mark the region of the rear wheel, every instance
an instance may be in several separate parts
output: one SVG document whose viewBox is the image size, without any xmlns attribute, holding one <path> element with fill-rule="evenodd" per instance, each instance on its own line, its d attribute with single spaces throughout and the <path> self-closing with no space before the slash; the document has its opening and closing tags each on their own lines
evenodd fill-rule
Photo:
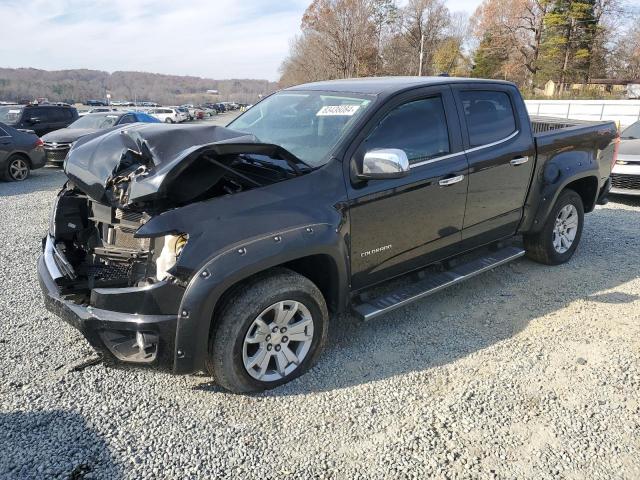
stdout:
<svg viewBox="0 0 640 480">
<path fill-rule="evenodd" d="M 257 277 L 237 288 L 226 300 L 219 313 L 214 330 L 210 338 L 207 368 L 218 384 L 228 390 L 239 393 L 254 392 L 270 389 L 288 382 L 302 374 L 316 362 L 326 342 L 328 327 L 328 314 L 325 301 L 319 289 L 307 278 L 286 269 L 279 269 L 268 275 Z"/>
<path fill-rule="evenodd" d="M 166 118 L 165 121 L 165 123 L 174 123 L 172 119 L 170 118 Z"/>
<path fill-rule="evenodd" d="M 6 180 L 11 181 L 22 181 L 26 180 L 29 176 L 30 172 L 30 168 L 29 163 L 26 159 L 18 155 L 14 155 L 9 158 L 7 162 L 7 166 L 3 175 Z"/>
<path fill-rule="evenodd" d="M 575 191 L 567 189 L 560 194 L 542 230 L 536 234 L 524 235 L 523 240 L 528 257 L 538 262 L 550 265 L 556 265 L 564 263 L 571 259 L 580 241 L 584 222 L 584 209 L 582 199 Z"/>
</svg>

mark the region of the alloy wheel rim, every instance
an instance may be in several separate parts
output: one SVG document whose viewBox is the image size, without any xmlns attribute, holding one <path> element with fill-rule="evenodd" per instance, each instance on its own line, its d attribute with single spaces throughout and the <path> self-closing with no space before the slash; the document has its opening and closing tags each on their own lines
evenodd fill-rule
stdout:
<svg viewBox="0 0 640 480">
<path fill-rule="evenodd" d="M 17 159 L 10 163 L 9 172 L 11 176 L 14 180 L 20 181 L 26 179 L 28 174 L 28 167 L 25 161 L 21 159 Z"/>
<path fill-rule="evenodd" d="M 573 244 L 578 230 L 579 220 L 578 212 L 575 206 L 570 204 L 563 207 L 557 215 L 554 227 L 552 240 L 554 249 L 559 253 L 562 254 L 568 251 Z"/>
<path fill-rule="evenodd" d="M 304 304 L 291 300 L 284 300 L 273 304 L 256 317 L 248 329 L 243 342 L 243 361 L 245 369 L 249 375 L 259 381 L 270 382 L 280 380 L 292 374 L 301 364 L 308 354 L 312 343 L 314 326 L 313 319 L 309 310 Z"/>
</svg>

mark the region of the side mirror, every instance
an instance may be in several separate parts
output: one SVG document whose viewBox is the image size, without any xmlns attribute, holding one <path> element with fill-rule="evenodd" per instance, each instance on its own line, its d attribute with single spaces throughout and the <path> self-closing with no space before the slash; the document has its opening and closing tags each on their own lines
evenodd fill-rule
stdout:
<svg viewBox="0 0 640 480">
<path fill-rule="evenodd" d="M 40 118 L 38 117 L 33 117 L 28 120 L 28 122 L 31 124 L 36 124 L 40 123 Z"/>
<path fill-rule="evenodd" d="M 400 178 L 406 176 L 410 170 L 408 157 L 404 151 L 399 149 L 375 149 L 365 153 L 363 161 L 362 170 L 358 177 L 362 179 L 368 179 L 372 180 L 379 179 L 389 179 Z"/>
</svg>

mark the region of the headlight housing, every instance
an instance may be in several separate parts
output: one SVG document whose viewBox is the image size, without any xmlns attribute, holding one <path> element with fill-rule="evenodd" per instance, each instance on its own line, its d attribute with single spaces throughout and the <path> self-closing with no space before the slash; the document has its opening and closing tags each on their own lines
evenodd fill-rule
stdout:
<svg viewBox="0 0 640 480">
<path fill-rule="evenodd" d="M 56 235 L 56 213 L 60 196 L 61 195 L 57 195 L 55 198 L 50 214 L 49 223 L 49 235 L 51 235 L 54 239 Z"/>
<path fill-rule="evenodd" d="M 164 238 L 164 244 L 161 252 L 156 261 L 156 278 L 159 280 L 164 280 L 169 277 L 168 270 L 174 267 L 180 255 L 188 240 L 188 234 L 181 234 L 179 235 L 166 235 Z"/>
</svg>

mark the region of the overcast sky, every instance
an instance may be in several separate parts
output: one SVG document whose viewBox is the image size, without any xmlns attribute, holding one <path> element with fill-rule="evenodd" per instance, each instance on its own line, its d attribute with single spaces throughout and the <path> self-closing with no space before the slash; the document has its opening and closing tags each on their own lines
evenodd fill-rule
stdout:
<svg viewBox="0 0 640 480">
<path fill-rule="evenodd" d="M 277 80 L 279 64 L 287 54 L 290 40 L 299 30 L 301 16 L 311 0 L 0 0 L 0 16 L 2 23 L 0 38 L 0 67 L 32 67 L 50 70 L 84 68 L 110 71 L 129 70 L 182 75 L 192 75 L 216 79 L 233 78 L 262 78 Z M 448 2 L 449 10 L 472 12 L 481 0 L 453 0 Z"/>
</svg>

